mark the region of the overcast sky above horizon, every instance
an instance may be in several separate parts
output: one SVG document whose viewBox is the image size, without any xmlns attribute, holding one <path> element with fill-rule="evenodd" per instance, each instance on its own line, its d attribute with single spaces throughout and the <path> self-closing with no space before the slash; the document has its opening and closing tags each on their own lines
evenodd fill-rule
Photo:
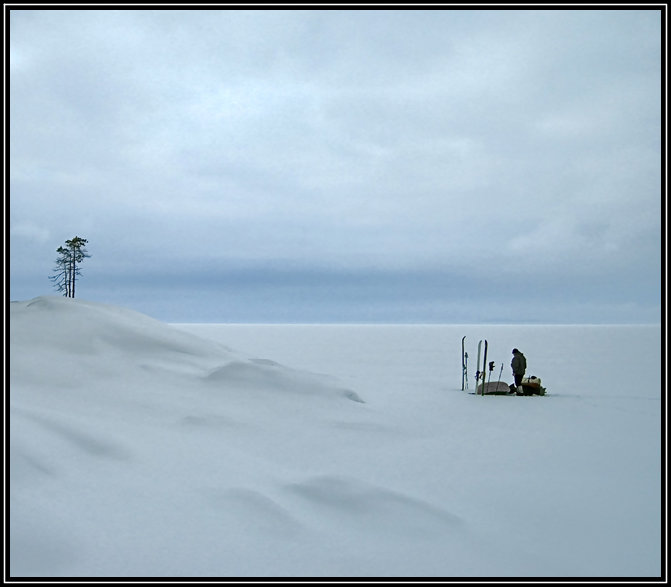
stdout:
<svg viewBox="0 0 671 587">
<path fill-rule="evenodd" d="M 10 10 L 10 190 L 9 195 L 10 299 L 58 294 L 48 279 L 60 244 L 76 235 L 89 239 L 91 258 L 83 262 L 77 297 L 127 306 L 170 322 L 517 322 L 550 323 L 659 322 L 661 309 L 661 10 L 242 10 Z"/>
</svg>

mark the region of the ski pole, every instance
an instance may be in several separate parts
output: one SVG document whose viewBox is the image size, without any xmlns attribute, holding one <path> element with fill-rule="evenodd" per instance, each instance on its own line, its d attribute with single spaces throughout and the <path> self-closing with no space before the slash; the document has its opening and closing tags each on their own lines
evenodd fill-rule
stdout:
<svg viewBox="0 0 671 587">
<path fill-rule="evenodd" d="M 500 371 L 499 376 L 497 383 L 497 387 L 496 388 L 498 392 L 500 381 L 501 381 L 501 377 L 503 368 L 503 363 L 502 363 Z"/>
</svg>

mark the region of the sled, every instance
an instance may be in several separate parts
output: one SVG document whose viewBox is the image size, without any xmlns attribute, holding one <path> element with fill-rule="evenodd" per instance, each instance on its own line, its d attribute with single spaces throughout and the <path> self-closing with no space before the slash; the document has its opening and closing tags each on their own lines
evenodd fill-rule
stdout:
<svg viewBox="0 0 671 587">
<path fill-rule="evenodd" d="M 490 382 L 484 384 L 484 395 L 510 395 L 511 391 L 507 383 L 501 382 Z M 477 388 L 476 395 L 482 395 L 483 391 L 483 384 L 479 384 Z"/>
</svg>

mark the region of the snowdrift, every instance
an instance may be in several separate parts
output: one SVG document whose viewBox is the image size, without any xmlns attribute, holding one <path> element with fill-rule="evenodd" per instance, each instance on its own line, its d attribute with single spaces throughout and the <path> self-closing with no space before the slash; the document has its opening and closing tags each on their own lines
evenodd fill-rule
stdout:
<svg viewBox="0 0 671 587">
<path fill-rule="evenodd" d="M 164 377 L 163 384 L 173 386 L 179 383 L 186 389 L 204 381 L 219 391 L 246 390 L 323 395 L 337 395 L 353 401 L 363 402 L 352 390 L 335 388 L 322 377 L 288 368 L 271 360 L 244 357 L 227 347 L 192 335 L 132 310 L 62 297 L 40 297 L 25 303 L 12 302 L 10 345 L 17 351 L 11 354 L 11 371 L 13 380 L 18 384 L 31 384 L 50 388 L 73 389 L 91 385 L 91 381 L 96 382 L 94 391 L 108 394 L 143 385 L 150 379 L 157 383 Z M 21 347 L 28 348 L 31 352 L 20 352 Z"/>
<path fill-rule="evenodd" d="M 314 427 L 303 419 L 330 418 L 340 402 L 354 408 L 365 403 L 357 393 L 338 384 L 336 378 L 293 369 L 266 358 L 247 357 L 224 346 L 192 335 L 141 314 L 118 307 L 58 297 L 40 297 L 27 302 L 10 303 L 10 421 L 11 569 L 13 576 L 102 575 L 161 575 L 187 572 L 225 575 L 228 567 L 218 559 L 208 563 L 179 561 L 185 537 L 174 529 L 202 525 L 198 549 L 219 551 L 214 545 L 234 541 L 250 517 L 258 521 L 257 531 L 265 533 L 268 524 L 290 532 L 299 524 L 291 515 L 282 516 L 273 499 L 244 484 L 271 469 L 247 454 L 250 446 L 263 446 L 262 457 L 279 462 L 292 457 L 281 453 L 292 445 L 285 436 L 301 438 Z M 232 534 L 207 520 L 213 514 L 236 528 Z M 167 552 L 170 563 L 146 554 Z"/>
</svg>

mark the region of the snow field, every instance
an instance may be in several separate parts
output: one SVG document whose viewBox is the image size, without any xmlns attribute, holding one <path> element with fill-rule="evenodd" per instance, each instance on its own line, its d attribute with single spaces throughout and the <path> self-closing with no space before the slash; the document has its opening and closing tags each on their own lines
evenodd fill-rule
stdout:
<svg viewBox="0 0 671 587">
<path fill-rule="evenodd" d="M 661 433 L 660 328 L 653 326 L 499 326 L 167 325 L 123 308 L 48 296 L 10 304 L 10 558 L 12 576 L 185 577 L 375 576 L 490 577 L 659 576 L 661 563 Z M 465 335 L 473 367 L 478 339 L 487 337 L 496 377 L 503 361 L 503 380 L 510 381 L 510 351 L 515 345 L 526 354 L 530 373 L 541 377 L 548 397 L 474 396 L 461 391 L 461 337 Z"/>
</svg>

